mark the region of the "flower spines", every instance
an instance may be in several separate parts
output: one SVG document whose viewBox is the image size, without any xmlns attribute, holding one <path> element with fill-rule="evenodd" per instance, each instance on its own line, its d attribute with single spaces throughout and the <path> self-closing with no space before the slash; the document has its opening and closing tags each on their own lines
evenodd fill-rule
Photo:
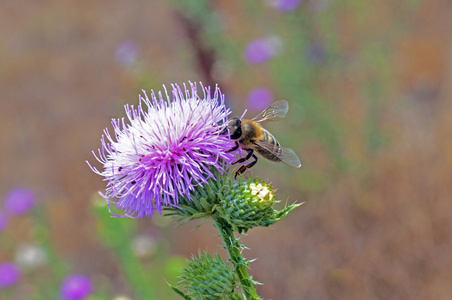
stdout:
<svg viewBox="0 0 452 300">
<path fill-rule="evenodd" d="M 235 291 L 237 284 L 237 279 L 232 269 L 222 260 L 218 254 L 213 257 L 207 253 L 203 255 L 199 252 L 198 257 L 192 257 L 192 260 L 188 262 L 188 266 L 184 268 L 181 276 L 179 276 L 180 282 L 180 287 L 186 290 L 189 296 L 193 299 L 213 300 L 228 299 L 240 299 Z"/>
<path fill-rule="evenodd" d="M 214 171 L 211 178 L 208 179 L 207 183 L 202 186 L 196 186 L 191 193 L 184 196 L 179 199 L 178 207 L 165 209 L 167 210 L 166 216 L 172 216 L 176 217 L 178 222 L 184 224 L 191 220 L 210 217 L 215 212 L 220 200 L 221 193 L 225 188 L 227 181 L 226 177 L 221 175 L 217 172 Z"/>
</svg>

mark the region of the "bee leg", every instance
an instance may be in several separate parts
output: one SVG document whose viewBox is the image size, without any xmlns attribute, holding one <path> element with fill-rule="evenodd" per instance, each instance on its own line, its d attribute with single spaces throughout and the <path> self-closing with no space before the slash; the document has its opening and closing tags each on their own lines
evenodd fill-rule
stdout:
<svg viewBox="0 0 452 300">
<path fill-rule="evenodd" d="M 237 179 L 237 176 L 244 173 L 246 171 L 247 167 L 244 165 L 242 166 L 238 169 L 237 170 L 235 174 L 234 179 Z"/>
<path fill-rule="evenodd" d="M 254 158 L 255 156 L 253 154 L 254 149 L 243 149 L 249 152 L 248 153 L 246 156 L 246 157 L 238 159 L 238 160 L 233 163 L 234 164 L 241 163 L 246 161 L 250 159 L 252 155 Z"/>
<path fill-rule="evenodd" d="M 255 160 L 246 165 L 243 165 L 236 171 L 234 179 L 237 179 L 237 176 L 244 173 L 246 170 L 254 166 L 257 162 L 258 158 L 253 154 L 251 155 Z"/>
<path fill-rule="evenodd" d="M 249 163 L 250 164 L 243 165 L 236 171 L 234 179 L 236 179 L 238 175 L 242 174 L 248 169 L 252 167 L 256 164 L 258 159 L 256 155 L 253 154 L 254 150 L 252 149 L 247 149 L 245 150 L 249 151 L 246 157 L 238 160 L 233 164 L 240 163 L 250 159 L 252 156 L 255 160 Z"/>
<path fill-rule="evenodd" d="M 227 153 L 237 150 L 239 148 L 239 144 L 236 142 L 235 141 L 235 146 L 232 148 L 226 151 L 226 153 Z"/>
</svg>

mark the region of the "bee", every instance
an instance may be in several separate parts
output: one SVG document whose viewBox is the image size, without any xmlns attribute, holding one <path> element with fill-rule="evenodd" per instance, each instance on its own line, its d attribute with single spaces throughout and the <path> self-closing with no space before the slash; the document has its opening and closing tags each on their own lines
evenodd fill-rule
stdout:
<svg viewBox="0 0 452 300">
<path fill-rule="evenodd" d="M 288 101 L 281 100 L 274 103 L 252 119 L 248 119 L 230 118 L 226 131 L 228 131 L 232 140 L 235 140 L 235 146 L 227 152 L 232 152 L 240 148 L 248 152 L 246 156 L 237 160 L 232 164 L 243 163 L 253 158 L 254 160 L 238 168 L 235 174 L 235 178 L 257 164 L 258 158 L 254 153 L 256 152 L 266 159 L 276 162 L 282 162 L 290 166 L 297 168 L 301 166 L 300 160 L 293 150 L 289 148 L 282 148 L 279 143 L 270 132 L 260 125 L 266 122 L 278 120 L 284 118 L 288 111 Z"/>
</svg>

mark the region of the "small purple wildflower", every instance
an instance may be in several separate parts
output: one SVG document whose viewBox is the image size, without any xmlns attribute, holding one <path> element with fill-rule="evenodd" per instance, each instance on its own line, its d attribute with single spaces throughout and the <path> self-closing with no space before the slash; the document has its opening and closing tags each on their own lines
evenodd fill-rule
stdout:
<svg viewBox="0 0 452 300">
<path fill-rule="evenodd" d="M 251 64 L 260 64 L 265 62 L 271 58 L 272 57 L 272 53 L 271 46 L 266 39 L 256 39 L 252 41 L 251 41 L 247 46 L 244 53 L 244 56 L 247 62 Z"/>
<path fill-rule="evenodd" d="M 137 60 L 138 56 L 138 50 L 139 52 L 138 46 L 135 42 L 131 41 L 126 41 L 122 43 L 118 46 L 118 47 L 115 54 L 116 60 L 118 64 L 124 67 L 127 67 L 131 65 Z"/>
<path fill-rule="evenodd" d="M 152 90 L 150 100 L 145 92 L 136 109 L 126 104 L 125 108 L 130 124 L 126 124 L 124 119 L 112 119 L 114 133 L 112 137 L 106 128 L 102 140 L 102 147 L 95 156 L 104 166 L 102 173 L 90 165 L 94 172 L 104 177 L 108 182 L 105 195 L 101 194 L 109 204 L 114 203 L 117 209 L 123 210 L 126 217 L 142 218 L 152 216 L 155 211 L 162 213 L 162 206 L 177 207 L 180 195 L 190 197 L 190 192 L 195 186 L 207 184 L 207 180 L 214 177 L 213 169 L 226 174 L 225 167 L 234 160 L 235 154 L 225 152 L 234 146 L 227 135 L 220 135 L 227 125 L 227 117 L 230 112 L 224 105 L 224 96 L 217 86 L 212 99 L 209 87 L 203 88 L 203 97 L 198 97 L 196 84 L 190 83 L 190 90 L 184 86 L 184 91 L 177 85 L 172 85 L 172 101 L 165 87 L 166 101 L 160 91 L 157 96 Z M 118 197 L 117 201 L 109 200 Z"/>
<path fill-rule="evenodd" d="M 275 6 L 278 10 L 283 11 L 290 11 L 294 10 L 301 4 L 302 0 L 276 0 L 274 3 Z"/>
<path fill-rule="evenodd" d="M 35 201 L 35 197 L 33 193 L 29 190 L 25 188 L 16 188 L 9 193 L 6 197 L 5 202 L 5 210 L 8 214 L 13 215 L 18 215 L 22 214 L 26 212 L 33 206 Z"/>
<path fill-rule="evenodd" d="M 316 42 L 318 43 L 311 43 L 307 48 L 307 58 L 309 62 L 315 65 L 321 64 L 326 58 L 327 56 L 325 48 L 323 44 Z"/>
<path fill-rule="evenodd" d="M 265 88 L 260 87 L 253 90 L 248 94 L 247 99 L 247 105 L 250 109 L 258 111 L 262 110 L 267 107 L 269 106 L 272 101 L 273 96 L 271 91 Z"/>
<path fill-rule="evenodd" d="M 4 230 L 3 229 L 7 226 L 8 222 L 8 218 L 7 217 L 4 213 L 0 211 L 0 232 Z"/>
<path fill-rule="evenodd" d="M 283 48 L 283 44 L 282 39 L 278 36 L 273 36 L 266 38 L 262 38 L 253 40 L 247 44 L 244 52 L 244 56 L 246 61 L 251 64 L 261 64 L 267 61 L 273 57 L 281 53 Z"/>
<path fill-rule="evenodd" d="M 62 299 L 67 300 L 79 300 L 83 299 L 87 297 L 91 294 L 92 290 L 92 285 L 90 280 L 86 277 L 82 275 L 73 275 L 66 278 L 62 284 L 60 294 Z"/>
<path fill-rule="evenodd" d="M 14 284 L 19 280 L 20 276 L 20 271 L 14 264 L 9 262 L 5 262 L 5 263 L 0 264 L 0 288 L 2 288 L 10 286 Z"/>
</svg>

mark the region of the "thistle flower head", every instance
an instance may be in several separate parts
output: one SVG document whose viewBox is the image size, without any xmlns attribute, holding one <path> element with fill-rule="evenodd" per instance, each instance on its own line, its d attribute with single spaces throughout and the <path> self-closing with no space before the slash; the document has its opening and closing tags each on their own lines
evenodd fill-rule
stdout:
<svg viewBox="0 0 452 300">
<path fill-rule="evenodd" d="M 108 182 L 104 197 L 108 204 L 114 203 L 118 209 L 124 210 L 126 216 L 139 218 L 152 216 L 155 210 L 161 214 L 162 206 L 177 207 L 180 196 L 189 196 L 195 186 L 205 186 L 209 178 L 214 178 L 214 170 L 225 174 L 225 167 L 234 160 L 234 154 L 225 152 L 233 147 L 233 142 L 225 135 L 220 134 L 227 125 L 227 117 L 230 112 L 224 105 L 224 96 L 217 86 L 212 98 L 209 87 L 202 87 L 203 93 L 201 98 L 197 93 L 197 85 L 190 83 L 190 88 L 182 90 L 178 85 L 172 85 L 171 99 L 165 87 L 166 101 L 160 91 L 157 95 L 152 90 L 150 99 L 144 91 L 144 97 L 140 96 L 140 101 L 137 107 L 126 105 L 125 108 L 129 123 L 122 119 L 112 119 L 114 132 L 112 136 L 106 128 L 102 141 L 102 147 L 95 156 L 103 165 L 103 172 L 90 166 L 94 172 L 105 177 Z M 117 197 L 118 201 L 110 200 Z"/>
</svg>

